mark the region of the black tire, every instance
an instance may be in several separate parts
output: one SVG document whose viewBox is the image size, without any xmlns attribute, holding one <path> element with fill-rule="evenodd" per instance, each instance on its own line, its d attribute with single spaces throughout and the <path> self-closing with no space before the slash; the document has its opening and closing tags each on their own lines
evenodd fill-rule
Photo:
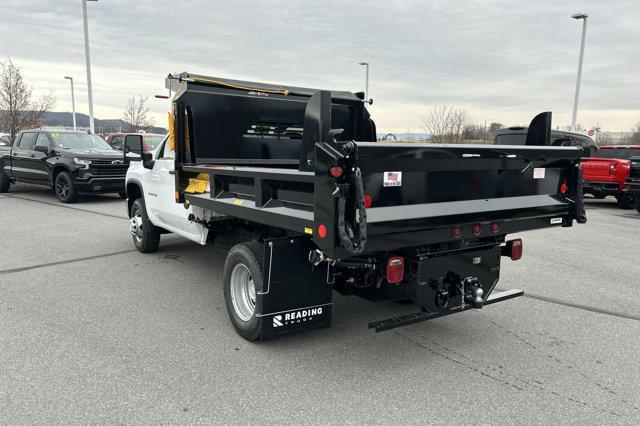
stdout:
<svg viewBox="0 0 640 426">
<path fill-rule="evenodd" d="M 141 253 L 149 253 L 157 251 L 160 243 L 160 230 L 152 224 L 147 215 L 145 204 L 143 199 L 139 197 L 133 204 L 130 211 L 130 231 L 135 246 Z"/>
<path fill-rule="evenodd" d="M 118 194 L 121 198 L 125 199 L 127 196 L 126 192 L 119 192 Z"/>
<path fill-rule="evenodd" d="M 634 207 L 636 203 L 636 197 L 632 195 L 628 194 L 624 194 L 622 195 L 616 196 L 616 199 L 619 207 L 626 210 L 634 208 Z"/>
<path fill-rule="evenodd" d="M 70 176 L 67 172 L 63 171 L 56 175 L 54 185 L 54 189 L 55 193 L 59 200 L 63 203 L 73 203 L 77 201 L 77 192 L 73 184 L 72 180 Z"/>
<path fill-rule="evenodd" d="M 5 193 L 9 190 L 11 183 L 9 179 L 0 168 L 0 193 Z"/>
<path fill-rule="evenodd" d="M 239 295 L 237 291 L 233 292 L 231 281 L 234 270 L 242 264 L 249 271 L 250 277 L 253 281 L 255 291 L 260 291 L 263 287 L 263 279 L 264 275 L 263 271 L 264 251 L 263 245 L 255 242 L 249 243 L 242 243 L 235 246 L 230 250 L 226 258 L 223 276 L 223 286 L 225 303 L 230 320 L 238 334 L 245 339 L 249 341 L 254 341 L 259 339 L 262 326 L 262 318 L 255 316 L 255 293 L 253 302 L 254 306 L 254 310 L 251 315 L 247 319 L 247 311 L 244 312 L 245 319 L 242 318 L 243 313 L 237 306 L 241 304 Z M 237 301 L 234 304 L 234 297 Z"/>
</svg>

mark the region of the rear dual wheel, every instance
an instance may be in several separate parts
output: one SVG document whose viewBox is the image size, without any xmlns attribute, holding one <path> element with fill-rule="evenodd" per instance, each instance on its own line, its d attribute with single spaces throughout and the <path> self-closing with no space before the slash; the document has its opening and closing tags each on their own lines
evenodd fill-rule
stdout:
<svg viewBox="0 0 640 426">
<path fill-rule="evenodd" d="M 263 280 L 263 272 L 264 250 L 262 244 L 255 242 L 238 244 L 229 251 L 225 264 L 223 276 L 223 286 L 226 308 L 230 319 L 236 331 L 240 336 L 249 341 L 256 341 L 261 335 L 262 318 L 256 316 L 257 291 L 262 288 Z"/>
<path fill-rule="evenodd" d="M 631 209 L 635 207 L 637 202 L 637 199 L 635 195 L 627 194 L 623 194 L 621 195 L 616 195 L 616 199 L 619 207 L 623 209 Z"/>
</svg>

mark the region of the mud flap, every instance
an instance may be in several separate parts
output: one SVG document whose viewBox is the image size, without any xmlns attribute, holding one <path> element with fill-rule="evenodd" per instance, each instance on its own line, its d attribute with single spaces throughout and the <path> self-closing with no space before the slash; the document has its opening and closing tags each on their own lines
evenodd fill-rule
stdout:
<svg viewBox="0 0 640 426">
<path fill-rule="evenodd" d="M 256 315 L 262 318 L 261 340 L 265 340 L 284 335 L 326 328 L 331 325 L 332 288 L 327 282 L 327 266 L 325 262 L 315 267 L 308 259 L 309 252 L 313 249 L 311 241 L 304 237 L 271 239 L 265 241 L 264 271 L 263 288 L 258 290 L 256 301 Z"/>
</svg>

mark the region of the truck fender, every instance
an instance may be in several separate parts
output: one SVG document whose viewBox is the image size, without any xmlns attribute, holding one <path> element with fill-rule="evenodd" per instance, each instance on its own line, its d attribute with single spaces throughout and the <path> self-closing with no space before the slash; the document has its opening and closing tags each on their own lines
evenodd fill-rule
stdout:
<svg viewBox="0 0 640 426">
<path fill-rule="evenodd" d="M 53 187 L 55 180 L 56 177 L 60 172 L 65 171 L 71 175 L 71 171 L 67 165 L 61 163 L 57 163 L 59 164 L 54 165 L 49 176 L 50 184 Z"/>
<path fill-rule="evenodd" d="M 127 196 L 126 200 L 127 214 L 128 217 L 132 206 L 136 199 L 141 198 L 146 201 L 144 195 L 142 188 L 142 184 L 138 180 L 134 179 L 128 179 L 125 186 Z"/>
</svg>

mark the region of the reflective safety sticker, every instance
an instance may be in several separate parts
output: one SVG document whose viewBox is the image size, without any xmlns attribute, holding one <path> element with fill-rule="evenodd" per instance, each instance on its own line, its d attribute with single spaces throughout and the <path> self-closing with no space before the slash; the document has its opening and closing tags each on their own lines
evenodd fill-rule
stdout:
<svg viewBox="0 0 640 426">
<path fill-rule="evenodd" d="M 561 218 L 552 218 L 550 221 L 551 224 L 561 224 L 563 221 L 563 219 Z"/>
<path fill-rule="evenodd" d="M 533 174 L 533 178 L 536 179 L 544 179 L 545 177 L 545 168 L 534 168 Z"/>
<path fill-rule="evenodd" d="M 397 187 L 402 186 L 402 172 L 398 171 L 385 171 L 383 179 L 383 187 Z"/>
<path fill-rule="evenodd" d="M 310 228 L 305 228 L 304 230 L 306 234 L 313 234 L 313 230 Z"/>
</svg>

